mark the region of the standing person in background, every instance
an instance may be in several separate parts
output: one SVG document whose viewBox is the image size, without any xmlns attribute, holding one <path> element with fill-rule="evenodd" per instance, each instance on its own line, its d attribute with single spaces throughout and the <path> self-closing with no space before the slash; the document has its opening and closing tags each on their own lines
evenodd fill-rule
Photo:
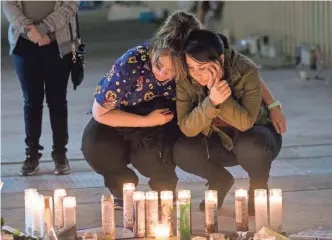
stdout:
<svg viewBox="0 0 332 240">
<path fill-rule="evenodd" d="M 201 22 L 205 27 L 207 29 L 216 31 L 218 29 L 215 29 L 217 24 L 221 25 L 222 18 L 224 6 L 224 2 L 222 1 L 203 1 L 199 3 L 200 7 L 199 8 L 199 18 Z"/>
<path fill-rule="evenodd" d="M 3 4 L 4 13 L 10 24 L 8 34 L 10 46 L 10 55 L 12 55 L 16 72 L 20 81 L 24 100 L 24 116 L 25 126 L 26 159 L 20 171 L 21 175 L 34 175 L 39 169 L 39 161 L 42 155 L 39 151 L 44 149 L 39 143 L 42 127 L 42 116 L 44 96 L 46 92 L 46 99 L 49 109 L 51 126 L 53 133 L 53 146 L 52 157 L 55 163 L 55 174 L 70 174 L 70 168 L 66 154 L 67 151 L 66 146 L 68 142 L 68 124 L 67 93 L 67 86 L 72 64 L 72 43 L 70 33 L 70 24 L 71 26 L 74 39 L 76 38 L 76 27 L 75 16 L 78 10 L 78 1 L 4 1 Z"/>
</svg>

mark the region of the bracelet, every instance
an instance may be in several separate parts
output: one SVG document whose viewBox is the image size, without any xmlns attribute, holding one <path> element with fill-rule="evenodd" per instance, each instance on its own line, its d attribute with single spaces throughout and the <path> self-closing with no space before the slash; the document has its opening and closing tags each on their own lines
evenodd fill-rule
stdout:
<svg viewBox="0 0 332 240">
<path fill-rule="evenodd" d="M 267 105 L 268 110 L 269 110 L 275 107 L 279 107 L 282 108 L 282 105 L 280 101 L 278 100 L 276 101 L 271 104 Z"/>
</svg>

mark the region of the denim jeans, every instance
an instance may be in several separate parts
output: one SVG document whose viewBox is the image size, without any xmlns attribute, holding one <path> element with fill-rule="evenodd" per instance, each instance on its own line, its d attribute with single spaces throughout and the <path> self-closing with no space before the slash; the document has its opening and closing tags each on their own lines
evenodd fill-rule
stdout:
<svg viewBox="0 0 332 240">
<path fill-rule="evenodd" d="M 71 54 L 68 54 L 62 58 L 60 57 L 57 44 L 58 43 L 54 42 L 48 45 L 41 47 L 23 38 L 20 38 L 13 53 L 13 60 L 16 72 L 20 81 L 24 100 L 24 111 L 25 133 L 26 135 L 25 142 L 27 146 L 26 151 L 26 155 L 36 155 L 42 148 L 39 142 L 42 130 L 42 119 L 44 95 L 46 95 L 46 101 L 48 105 L 51 125 L 53 136 L 53 154 L 65 154 L 67 150 L 66 146 L 68 142 L 68 121 L 67 96 L 67 88 L 71 65 Z"/>
</svg>

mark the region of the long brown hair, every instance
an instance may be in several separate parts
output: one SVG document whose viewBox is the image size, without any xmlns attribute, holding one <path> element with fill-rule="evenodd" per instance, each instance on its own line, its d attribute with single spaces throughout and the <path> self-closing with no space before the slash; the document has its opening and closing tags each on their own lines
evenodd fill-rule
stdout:
<svg viewBox="0 0 332 240">
<path fill-rule="evenodd" d="M 186 71 L 183 65 L 183 47 L 191 31 L 204 28 L 203 27 L 199 20 L 192 14 L 185 11 L 180 10 L 171 14 L 157 31 L 154 35 L 152 41 L 150 49 L 151 62 L 154 66 L 158 61 L 159 57 L 166 55 L 170 57 L 172 65 L 176 73 L 176 80 L 186 77 Z"/>
</svg>

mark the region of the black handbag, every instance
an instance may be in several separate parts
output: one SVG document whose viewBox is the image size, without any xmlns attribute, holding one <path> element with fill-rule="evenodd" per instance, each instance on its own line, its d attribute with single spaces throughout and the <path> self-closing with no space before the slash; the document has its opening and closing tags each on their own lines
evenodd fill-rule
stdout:
<svg viewBox="0 0 332 240">
<path fill-rule="evenodd" d="M 77 36 L 76 40 L 77 44 L 77 48 L 76 45 L 75 40 L 73 36 L 72 28 L 71 24 L 69 24 L 69 28 L 71 37 L 72 45 L 72 61 L 71 74 L 71 78 L 73 85 L 75 91 L 79 85 L 83 82 L 84 77 L 85 59 L 86 49 L 86 45 L 82 42 L 80 34 L 78 17 L 77 13 L 75 17 L 76 21 L 76 24 Z"/>
</svg>

